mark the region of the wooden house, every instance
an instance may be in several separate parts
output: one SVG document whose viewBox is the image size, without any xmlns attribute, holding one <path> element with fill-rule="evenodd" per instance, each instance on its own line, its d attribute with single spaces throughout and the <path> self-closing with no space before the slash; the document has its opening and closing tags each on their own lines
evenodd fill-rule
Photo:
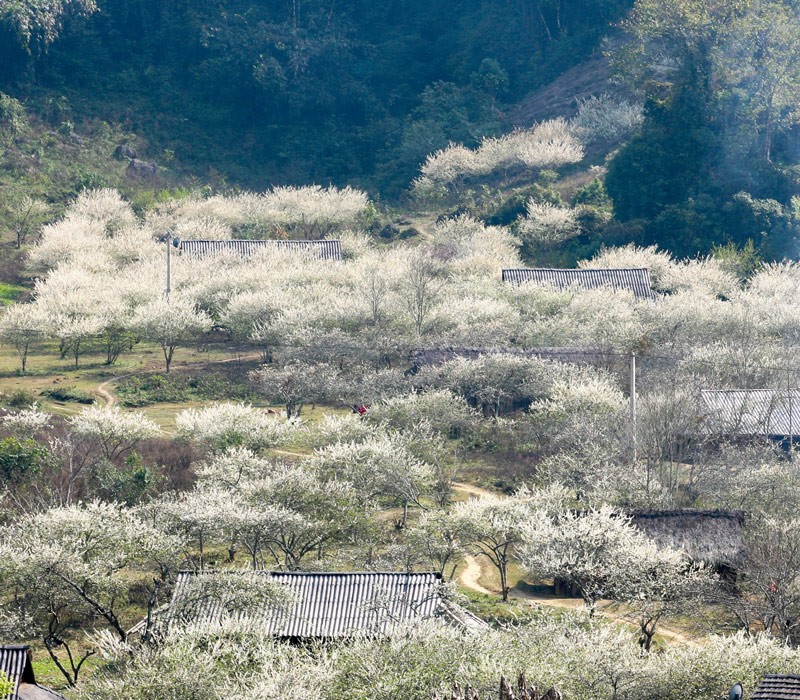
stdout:
<svg viewBox="0 0 800 700">
<path fill-rule="evenodd" d="M 602 288 L 629 291 L 638 299 L 654 300 L 658 298 L 652 288 L 648 268 L 567 269 L 543 268 L 502 269 L 502 281 L 519 284 L 532 283 L 550 287 L 562 291 L 586 291 Z"/>
</svg>

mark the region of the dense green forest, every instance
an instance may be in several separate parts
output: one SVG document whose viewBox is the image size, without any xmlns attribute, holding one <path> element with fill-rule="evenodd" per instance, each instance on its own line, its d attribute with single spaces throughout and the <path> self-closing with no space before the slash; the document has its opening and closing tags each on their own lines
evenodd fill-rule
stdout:
<svg viewBox="0 0 800 700">
<path fill-rule="evenodd" d="M 502 107 L 551 79 L 596 48 L 604 30 L 630 6 L 628 0 L 533 2 L 453 2 L 290 0 L 188 2 L 184 0 L 103 0 L 44 4 L 34 17 L 20 17 L 13 2 L 4 12 L 2 51 L 9 59 L 0 68 L 6 88 L 27 95 L 63 93 L 74 112 L 122 122 L 146 137 L 156 155 L 167 148 L 199 175 L 216 168 L 237 183 L 262 188 L 274 182 L 357 182 L 396 191 L 406 187 L 427 154 L 453 140 L 472 145 L 483 135 L 508 130 Z"/>
<path fill-rule="evenodd" d="M 657 245 L 679 256 L 706 254 L 722 247 L 752 260 L 797 257 L 800 182 L 796 98 L 800 84 L 800 22 L 794 1 L 714 3 L 641 0 L 509 0 L 498 2 L 282 0 L 260 1 L 27 0 L 0 4 L 0 140 L 3 144 L 2 208 L 25 191 L 57 204 L 56 210 L 87 187 L 120 186 L 140 209 L 180 189 L 220 191 L 309 183 L 359 186 L 377 202 L 403 208 L 421 207 L 441 213 L 467 212 L 492 224 L 515 225 L 528 203 L 573 206 L 580 223 L 574 232 L 544 246 L 520 240 L 525 259 L 538 264 L 572 264 L 609 244 Z M 557 115 L 572 118 L 590 92 L 570 97 L 567 81 L 560 109 L 523 108 L 529 99 L 603 54 L 610 62 L 610 76 L 597 81 L 599 94 L 643 109 L 640 121 L 606 139 L 602 113 L 583 131 L 584 157 L 558 172 L 534 166 L 472 178 L 434 203 L 407 196 L 427 156 L 454 143 L 469 148 Z M 126 182 L 121 164 L 107 161 L 119 144 L 160 169 L 157 183 Z"/>
</svg>

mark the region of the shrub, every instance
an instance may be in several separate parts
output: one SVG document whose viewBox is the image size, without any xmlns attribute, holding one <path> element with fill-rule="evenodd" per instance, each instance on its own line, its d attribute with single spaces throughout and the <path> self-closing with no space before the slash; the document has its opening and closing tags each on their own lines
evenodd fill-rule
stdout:
<svg viewBox="0 0 800 700">
<path fill-rule="evenodd" d="M 73 386 L 64 386 L 62 387 L 55 387 L 43 390 L 40 394 L 56 401 L 69 402 L 74 402 L 82 404 L 94 404 L 95 398 L 90 394 Z"/>
</svg>

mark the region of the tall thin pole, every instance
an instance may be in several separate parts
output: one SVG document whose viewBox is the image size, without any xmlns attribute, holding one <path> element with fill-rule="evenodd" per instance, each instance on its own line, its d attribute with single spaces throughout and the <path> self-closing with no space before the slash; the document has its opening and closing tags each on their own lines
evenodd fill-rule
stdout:
<svg viewBox="0 0 800 700">
<path fill-rule="evenodd" d="M 167 301 L 169 301 L 171 286 L 171 257 L 172 237 L 170 233 L 166 237 L 167 256 L 166 259 L 166 287 L 164 292 L 164 296 Z"/>
<path fill-rule="evenodd" d="M 788 421 L 789 443 L 789 454 L 790 460 L 793 460 L 793 419 L 792 402 L 791 377 L 791 371 L 787 369 L 787 389 L 788 411 Z"/>
<path fill-rule="evenodd" d="M 637 411 L 636 388 L 636 356 L 635 352 L 631 352 L 630 363 L 630 419 L 631 441 L 633 460 L 636 461 L 638 457 L 637 442 Z"/>
</svg>

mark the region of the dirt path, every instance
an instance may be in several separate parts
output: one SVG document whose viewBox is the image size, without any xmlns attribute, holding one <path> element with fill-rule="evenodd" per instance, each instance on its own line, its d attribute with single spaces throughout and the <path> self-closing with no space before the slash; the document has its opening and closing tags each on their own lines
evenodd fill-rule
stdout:
<svg viewBox="0 0 800 700">
<path fill-rule="evenodd" d="M 283 450 L 275 449 L 270 450 L 275 454 L 295 457 L 306 458 L 310 456 L 308 453 L 304 454 L 302 453 Z"/>
<path fill-rule="evenodd" d="M 483 496 L 498 495 L 488 490 L 474 485 L 459 482 L 452 482 L 452 485 L 455 490 L 479 497 Z"/>
<path fill-rule="evenodd" d="M 141 372 L 132 372 L 129 373 L 113 377 L 103 382 L 97 386 L 96 391 L 103 399 L 107 408 L 113 407 L 117 402 L 117 397 L 106 388 L 109 387 L 114 383 L 139 373 Z"/>
<path fill-rule="evenodd" d="M 474 556 L 469 555 L 464 558 L 466 565 L 464 569 L 461 573 L 458 580 L 461 585 L 473 591 L 488 595 L 492 595 L 493 592 L 482 586 L 479 582 L 482 571 L 480 565 Z"/>
<path fill-rule="evenodd" d="M 158 370 L 154 368 L 144 368 L 134 372 L 130 372 L 125 374 L 112 377 L 102 382 L 96 387 L 95 391 L 104 400 L 106 408 L 110 408 L 117 404 L 117 397 L 108 389 L 114 383 L 133 376 L 150 373 Z M 173 369 L 173 371 L 184 371 L 192 369 L 201 369 L 209 365 L 256 359 L 261 356 L 257 354 L 247 356 L 240 356 L 210 361 L 206 363 L 202 363 Z"/>
<path fill-rule="evenodd" d="M 510 590 L 510 597 L 519 600 L 527 601 L 530 605 L 538 605 L 554 608 L 575 610 L 583 608 L 583 601 L 579 598 L 564 598 L 536 595 L 516 588 Z M 488 595 L 499 595 L 499 590 L 489 590 L 480 583 L 483 571 L 480 561 L 474 556 L 468 555 L 464 557 L 465 566 L 458 578 L 458 583 L 466 589 Z M 698 640 L 675 628 L 661 623 L 658 628 L 657 635 L 669 641 L 694 646 L 701 645 Z M 633 627 L 631 621 L 621 612 L 609 609 L 613 604 L 609 600 L 599 604 L 594 614 L 617 624 Z M 465 485 L 453 485 L 457 489 L 471 493 L 475 492 L 490 493 L 481 488 Z"/>
</svg>

